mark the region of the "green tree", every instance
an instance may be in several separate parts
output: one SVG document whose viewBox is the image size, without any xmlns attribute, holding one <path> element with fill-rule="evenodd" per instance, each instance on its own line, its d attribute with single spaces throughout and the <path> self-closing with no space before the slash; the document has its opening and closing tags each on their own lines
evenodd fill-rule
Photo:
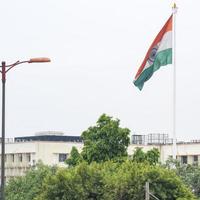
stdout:
<svg viewBox="0 0 200 200">
<path fill-rule="evenodd" d="M 180 161 L 172 159 L 168 159 L 166 162 L 165 167 L 174 171 L 184 182 L 193 192 L 196 196 L 200 198 L 200 166 L 196 164 L 192 165 L 188 164 L 181 164 Z"/>
<path fill-rule="evenodd" d="M 142 149 L 143 148 L 137 147 L 136 147 L 134 151 L 133 158 L 132 156 L 133 161 L 138 162 L 138 163 L 141 162 L 145 162 L 146 160 L 146 155 Z"/>
<path fill-rule="evenodd" d="M 40 200 L 89 200 L 137 200 L 144 199 L 144 193 L 145 195 L 144 186 L 146 181 L 150 181 L 150 191 L 161 200 L 169 200 L 184 199 L 193 200 L 194 197 L 190 190 L 186 187 L 181 179 L 171 170 L 166 169 L 158 165 L 151 165 L 147 163 L 138 163 L 127 160 L 125 162 L 119 163 L 112 161 L 108 161 L 100 163 L 96 163 L 94 162 L 90 164 L 83 162 L 72 168 L 60 169 L 54 176 L 48 176 L 43 185 L 40 195 L 35 199 Z"/>
<path fill-rule="evenodd" d="M 41 191 L 43 182 L 46 177 L 51 176 L 55 173 L 56 169 L 55 167 L 50 167 L 46 166 L 41 163 L 40 163 L 36 165 L 36 167 L 29 170 L 25 176 L 17 177 L 10 180 L 6 186 L 6 200 L 34 200 L 34 199 Z"/>
<path fill-rule="evenodd" d="M 152 166 L 150 171 L 147 172 L 147 176 L 150 183 L 150 189 L 153 194 L 160 199 L 175 200 L 179 198 L 184 198 L 190 200 L 194 199 L 194 195 L 192 195 L 192 192 L 186 186 L 182 180 L 171 170 L 167 170 L 159 166 Z"/>
<path fill-rule="evenodd" d="M 73 146 L 71 152 L 70 153 L 70 157 L 64 162 L 69 165 L 68 166 L 72 167 L 70 166 L 75 166 L 82 161 L 82 157 L 80 153 L 78 152 L 77 148 Z"/>
<path fill-rule="evenodd" d="M 98 166 L 94 163 L 93 165 L 89 165 L 85 162 L 83 162 L 77 166 L 72 168 L 60 169 L 58 170 L 56 175 L 54 176 L 48 177 L 48 178 L 43 185 L 42 193 L 35 199 L 38 200 L 62 200 L 60 199 L 67 200 L 102 200 L 103 190 L 103 184 L 102 177 L 103 177 L 100 170 L 98 170 Z"/>
<path fill-rule="evenodd" d="M 177 172 L 177 176 L 178 174 L 186 184 L 191 188 L 195 195 L 199 197 L 200 199 L 200 166 L 196 165 L 182 165 L 178 168 Z"/>
<path fill-rule="evenodd" d="M 145 153 L 142 149 L 143 148 L 137 147 L 134 152 L 133 157 L 132 156 L 133 161 L 138 162 L 148 162 L 149 164 L 154 165 L 158 163 L 160 155 L 159 150 L 156 148 L 154 148 L 150 150 Z"/>
<path fill-rule="evenodd" d="M 160 154 L 159 150 L 156 148 L 154 148 L 146 152 L 146 160 L 152 165 L 154 165 L 158 163 L 159 162 Z"/>
<path fill-rule="evenodd" d="M 127 156 L 127 149 L 130 142 L 129 136 L 130 132 L 130 130 L 126 128 L 121 128 L 120 125 L 120 120 L 118 119 L 114 119 L 104 114 L 102 115 L 101 115 L 96 124 L 96 126 L 89 127 L 87 130 L 82 133 L 82 137 L 84 142 L 84 146 L 82 152 L 83 159 L 90 163 L 94 161 L 98 162 L 105 161 L 118 157 L 119 158 L 120 157 Z"/>
</svg>

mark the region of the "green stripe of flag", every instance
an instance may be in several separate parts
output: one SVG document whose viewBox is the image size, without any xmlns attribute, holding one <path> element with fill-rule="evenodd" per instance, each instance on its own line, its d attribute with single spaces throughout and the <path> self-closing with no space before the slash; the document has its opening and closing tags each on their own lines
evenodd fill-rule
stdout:
<svg viewBox="0 0 200 200">
<path fill-rule="evenodd" d="M 153 64 L 150 67 L 146 68 L 134 82 L 134 85 L 140 89 L 141 91 L 145 82 L 150 79 L 150 78 L 153 74 L 156 71 L 162 66 L 169 65 L 167 64 L 172 64 L 172 48 L 170 48 L 165 50 L 164 50 L 157 53 L 156 57 Z"/>
</svg>

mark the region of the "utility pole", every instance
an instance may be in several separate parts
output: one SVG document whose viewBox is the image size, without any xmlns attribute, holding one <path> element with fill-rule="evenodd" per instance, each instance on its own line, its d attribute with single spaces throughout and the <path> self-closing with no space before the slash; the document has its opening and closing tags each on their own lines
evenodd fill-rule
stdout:
<svg viewBox="0 0 200 200">
<path fill-rule="evenodd" d="M 150 196 L 157 200 L 159 200 L 156 196 L 151 193 L 149 189 L 149 183 L 148 180 L 145 184 L 145 200 L 150 200 Z"/>
<path fill-rule="evenodd" d="M 150 196 L 149 193 L 150 195 L 149 190 L 149 182 L 146 182 L 145 185 L 145 200 L 150 200 Z"/>
</svg>

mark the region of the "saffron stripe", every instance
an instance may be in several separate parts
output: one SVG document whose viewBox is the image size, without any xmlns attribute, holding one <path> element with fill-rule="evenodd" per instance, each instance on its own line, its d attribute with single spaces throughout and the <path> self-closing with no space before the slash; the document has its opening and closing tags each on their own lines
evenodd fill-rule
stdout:
<svg viewBox="0 0 200 200">
<path fill-rule="evenodd" d="M 147 52 L 147 53 L 138 71 L 135 77 L 136 80 L 138 77 L 142 72 L 145 66 L 151 52 L 152 48 L 162 40 L 164 34 L 167 32 L 172 30 L 172 14 L 165 24 L 154 40 Z"/>
</svg>

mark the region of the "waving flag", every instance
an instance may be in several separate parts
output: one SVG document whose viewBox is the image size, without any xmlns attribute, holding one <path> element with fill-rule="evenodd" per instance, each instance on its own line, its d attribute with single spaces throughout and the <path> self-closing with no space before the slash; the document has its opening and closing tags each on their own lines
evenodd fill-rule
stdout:
<svg viewBox="0 0 200 200">
<path fill-rule="evenodd" d="M 172 64 L 172 16 L 170 16 L 170 17 L 165 24 L 154 40 L 149 49 L 146 55 L 144 60 L 141 65 L 135 77 L 134 83 L 135 87 L 136 85 L 141 91 L 145 82 L 150 79 L 154 72 L 160 68 L 162 66 L 169 65 L 167 64 Z"/>
</svg>

